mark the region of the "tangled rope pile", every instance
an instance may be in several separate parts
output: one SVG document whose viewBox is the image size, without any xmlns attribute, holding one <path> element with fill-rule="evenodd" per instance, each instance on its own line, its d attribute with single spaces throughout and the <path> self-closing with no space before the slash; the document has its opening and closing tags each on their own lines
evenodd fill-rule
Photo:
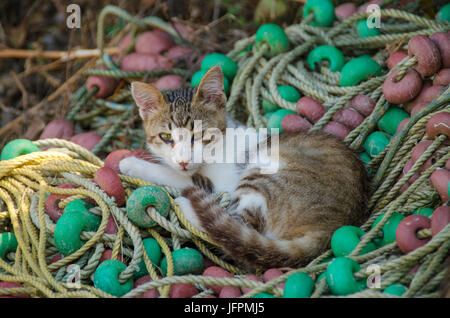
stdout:
<svg viewBox="0 0 450 318">
<path fill-rule="evenodd" d="M 0 259 L 0 265 L 5 273 L 0 274 L 2 280 L 10 282 L 26 282 L 32 285 L 33 294 L 51 297 L 86 296 L 103 296 L 107 294 L 83 284 L 77 288 L 84 291 L 72 291 L 62 282 L 66 282 L 68 277 L 67 268 L 69 264 L 76 264 L 81 267 L 81 283 L 88 281 L 98 265 L 105 248 L 112 248 L 112 259 L 119 257 L 130 260 L 128 267 L 120 276 L 120 280 L 125 281 L 132 277 L 136 266 L 143 258 L 149 272 L 153 279 L 157 280 L 157 275 L 143 249 L 142 238 L 152 237 L 157 240 L 168 260 L 167 271 L 167 279 L 173 275 L 173 261 L 171 257 L 171 250 L 179 249 L 183 242 L 192 241 L 203 254 L 224 268 L 236 273 L 241 271 L 222 260 L 212 253 L 206 244 L 210 244 L 204 234 L 188 224 L 176 205 L 171 200 L 172 208 L 168 219 L 162 218 L 152 207 L 147 211 L 161 228 L 171 233 L 171 238 L 163 237 L 155 230 L 142 231 L 129 220 L 123 208 L 119 208 L 115 202 L 101 189 L 91 181 L 93 174 L 104 165 L 101 160 L 83 147 L 61 139 L 48 139 L 34 142 L 39 147 L 52 147 L 44 152 L 35 152 L 2 162 L 0 175 L 2 179 L 1 183 L 0 196 L 7 211 L 2 213 L 3 224 L 6 218 L 11 221 L 12 228 L 18 243 L 18 250 L 10 257 L 15 261 L 13 266 Z M 88 241 L 78 250 L 69 256 L 50 264 L 49 260 L 59 253 L 53 239 L 56 224 L 45 214 L 44 203 L 48 193 L 70 196 L 60 202 L 58 207 L 63 208 L 71 201 L 89 198 L 94 199 L 97 205 L 91 212 L 103 218 L 97 232 L 81 232 L 81 239 Z M 120 175 L 129 196 L 133 189 L 150 184 L 141 180 Z M 120 226 L 116 234 L 104 234 L 110 214 Z M 229 202 L 229 197 L 223 193 L 218 195 L 219 204 L 226 206 Z M 164 189 L 172 198 L 180 195 L 177 189 L 165 187 Z M 80 188 L 66 189 L 56 187 L 68 183 L 76 185 Z M 161 296 L 168 296 L 168 288 L 161 290 Z M 2 289 L 2 294 L 8 294 L 9 289 Z M 198 282 L 216 282 L 205 280 L 197 279 Z M 163 287 L 176 281 L 158 285 Z M 47 279 L 50 286 L 42 285 Z M 132 295 L 139 295 L 134 290 Z M 54 292 L 48 288 L 56 288 Z M 185 224 L 184 229 L 179 223 Z M 20 294 L 21 289 L 15 291 Z"/>
<path fill-rule="evenodd" d="M 227 110 L 233 114 L 246 105 L 249 114 L 247 122 L 248 126 L 261 127 L 265 126 L 259 105 L 261 97 L 284 108 L 296 111 L 296 104 L 285 100 L 280 95 L 277 89 L 278 84 L 282 82 L 293 86 L 330 108 L 326 115 L 313 127 L 311 131 L 319 131 L 328 123 L 335 113 L 342 108 L 354 97 L 359 94 L 369 94 L 372 99 L 378 102 L 374 117 L 382 115 L 379 111 L 379 105 L 386 103 L 382 98 L 381 86 L 388 74 L 377 76 L 356 86 L 339 87 L 340 73 L 331 71 L 325 64 L 321 66 L 320 73 L 309 71 L 306 62 L 306 54 L 314 47 L 322 44 L 331 45 L 342 50 L 345 56 L 354 56 L 365 49 L 383 49 L 388 45 L 398 41 L 401 46 L 405 46 L 408 40 L 416 35 L 430 35 L 437 32 L 447 31 L 450 26 L 446 23 L 440 23 L 403 11 L 391 9 L 380 10 L 380 15 L 384 18 L 399 19 L 408 23 L 383 24 L 382 30 L 390 34 L 360 38 L 352 26 L 357 22 L 368 17 L 372 13 L 368 12 L 357 13 L 332 28 L 313 27 L 308 24 L 313 18 L 312 14 L 303 20 L 301 24 L 289 26 L 285 31 L 294 49 L 268 59 L 263 56 L 269 49 L 269 45 L 264 45 L 258 48 L 254 45 L 255 41 L 255 36 L 239 41 L 227 56 L 237 60 L 240 66 L 239 72 L 236 76 L 227 105 Z M 356 139 L 358 135 L 367 125 L 364 123 L 344 140 L 350 144 Z M 385 65 L 388 53 L 381 50 L 372 58 Z M 409 58 L 396 66 L 404 71 L 411 67 Z M 415 31 L 394 33 L 394 30 L 402 31 L 411 29 Z M 246 51 L 253 44 L 252 51 Z M 242 96 L 243 102 L 237 102 Z"/>
<path fill-rule="evenodd" d="M 94 131 L 103 136 L 91 151 L 96 154 L 101 151 L 110 152 L 115 149 L 122 148 L 128 148 L 135 149 L 144 147 L 145 134 L 140 127 L 140 122 L 133 120 L 132 116 L 134 105 L 128 86 L 130 80 L 153 81 L 165 75 L 176 75 L 181 77 L 183 84 L 192 73 L 185 58 L 180 58 L 174 67 L 156 68 L 152 66 L 139 71 L 133 70 L 124 70 L 118 67 L 117 60 L 113 62 L 112 57 L 105 52 L 105 28 L 107 16 L 114 15 L 129 23 L 122 30 L 128 32 L 122 39 L 129 37 L 125 44 L 117 43 L 121 49 L 121 56 L 116 58 L 121 59 L 131 51 L 138 35 L 147 30 L 155 29 L 162 30 L 173 39 L 174 43 L 187 49 L 188 44 L 181 34 L 170 24 L 157 17 L 152 16 L 139 19 L 132 16 L 120 8 L 113 6 L 106 6 L 101 12 L 98 18 L 97 29 L 97 45 L 101 55 L 97 62 L 97 67 L 83 72 L 87 77 L 98 77 L 102 79 L 111 79 L 116 80 L 109 88 L 111 93 L 98 98 L 99 87 L 89 87 L 85 84 L 75 92 L 70 103 L 71 110 L 65 118 L 75 124 L 75 128 L 81 131 Z M 193 51 L 190 55 L 197 56 Z M 124 124 L 129 121 L 129 125 Z"/>
<path fill-rule="evenodd" d="M 120 89 L 109 99 L 93 98 L 97 91 L 83 87 L 73 96 L 72 109 L 67 118 L 76 122 L 93 118 L 106 108 L 119 115 L 91 152 L 74 143 L 60 139 L 43 139 L 32 143 L 39 148 L 48 150 L 33 152 L 0 162 L 0 223 L 4 233 L 13 232 L 17 242 L 14 248 L 0 249 L 0 281 L 21 283 L 14 287 L 0 288 L 0 295 L 30 295 L 34 297 L 114 297 L 94 286 L 94 276 L 105 250 L 111 249 L 111 258 L 127 264 L 117 277 L 121 284 L 132 279 L 137 266 L 143 261 L 151 279 L 125 293 L 121 297 L 136 297 L 156 288 L 161 297 L 168 297 L 173 284 L 192 284 L 200 291 L 194 298 L 212 294 L 211 286 L 233 286 L 252 289 L 241 297 L 268 295 L 283 296 L 284 290 L 278 286 L 300 271 L 309 275 L 315 280 L 311 297 L 399 297 L 382 292 L 389 286 L 396 284 L 409 285 L 402 297 L 438 297 L 437 289 L 449 269 L 445 261 L 450 251 L 450 225 L 433 235 L 428 229 L 419 232 L 421 239 L 431 238 L 428 242 L 408 253 L 403 253 L 395 241 L 366 253 L 360 252 L 372 241 L 380 238 L 389 219 L 396 213 L 406 216 L 423 207 L 434 208 L 444 204 L 429 180 L 432 173 L 445 166 L 450 157 L 450 148 L 447 135 L 437 136 L 406 173 L 402 174 L 407 161 L 411 159 L 412 150 L 419 141 L 429 140 L 425 127 L 432 116 L 441 112 L 450 113 L 450 90 L 449 85 L 423 109 L 413 116 L 399 133 L 392 137 L 388 145 L 367 163 L 373 190 L 368 206 L 372 217 L 360 227 L 365 233 L 358 244 L 346 257 L 360 264 L 354 275 L 355 280 L 362 281 L 373 278 L 375 264 L 381 285 L 342 296 L 332 292 L 323 274 L 333 261 L 334 253 L 330 249 L 302 268 L 284 269 L 284 274 L 264 283 L 246 279 L 247 272 L 235 266 L 221 255 L 220 248 L 203 233 L 189 224 L 172 200 L 181 194 L 177 188 L 161 187 L 169 195 L 171 207 L 166 218 L 153 208 L 148 208 L 147 213 L 157 225 L 147 228 L 139 227 L 128 218 L 125 207 L 121 207 L 94 181 L 94 175 L 105 163 L 94 154 L 104 151 L 109 152 L 121 146 L 113 141 L 133 108 L 127 88 Z M 320 73 L 309 71 L 304 56 L 315 46 L 322 44 L 332 45 L 342 50 L 349 57 L 369 49 L 380 51 L 373 58 L 383 65 L 387 57 L 381 49 L 397 40 L 404 46 L 409 39 L 418 34 L 429 35 L 441 31 L 450 31 L 450 24 L 426 19 L 404 11 L 388 9 L 380 11 L 383 18 L 392 18 L 382 28 L 387 34 L 359 39 L 351 25 L 367 17 L 369 13 L 358 13 L 330 28 L 310 27 L 312 15 L 285 30 L 291 44 L 292 50 L 267 58 L 268 45 L 248 47 L 255 43 L 255 36 L 239 41 L 228 56 L 238 62 L 239 70 L 234 79 L 226 109 L 237 118 L 246 118 L 248 126 L 257 127 L 267 126 L 260 107 L 263 98 L 286 109 L 295 110 L 297 105 L 282 98 L 276 88 L 281 84 L 289 84 L 326 106 L 328 111 L 312 126 L 311 131 L 321 131 L 338 111 L 358 94 L 365 94 L 375 101 L 375 108 L 358 127 L 352 130 L 343 140 L 358 151 L 390 107 L 382 92 L 382 84 L 392 72 L 398 70 L 400 79 L 415 62 L 415 58 L 406 58 L 387 74 L 373 77 L 355 86 L 339 87 L 340 74 L 322 64 Z M 66 195 L 57 205 L 61 210 L 75 200 L 91 200 L 96 204 L 88 210 L 102 219 L 96 231 L 83 231 L 80 238 L 85 242 L 78 250 L 58 260 L 59 252 L 54 240 L 55 224 L 45 212 L 45 201 L 48 194 Z M 207 259 L 232 273 L 234 277 L 213 277 L 190 274 L 176 275 L 173 252 L 186 246 L 195 247 Z M 155 239 L 166 259 L 166 272 L 151 261 L 142 241 L 148 238 Z M 151 73 L 133 73 L 112 69 L 89 71 L 90 74 L 120 78 L 141 78 Z M 119 174 L 127 200 L 135 189 L 152 184 Z M 219 193 L 216 197 L 220 205 L 226 207 L 229 202 L 229 193 Z M 104 233 L 111 216 L 118 227 L 114 234 Z M 144 28 L 141 21 L 120 12 L 121 17 Z M 80 112 L 88 102 L 102 106 L 85 113 Z M 77 265 L 78 285 L 72 284 L 73 265 Z M 140 148 L 141 133 L 136 130 L 134 148 Z M 424 171 L 418 169 L 433 156 L 434 162 Z M 421 174 L 406 190 L 402 189 L 416 173 Z M 72 184 L 75 188 L 57 187 L 64 184 Z M 99 48 L 103 49 L 103 38 L 99 36 Z M 108 57 L 104 55 L 101 60 L 108 65 Z M 150 75 L 158 76 L 166 73 L 158 71 Z M 178 70 L 169 70 L 173 73 L 188 74 Z M 107 12 L 119 12 L 108 7 Z"/>
</svg>

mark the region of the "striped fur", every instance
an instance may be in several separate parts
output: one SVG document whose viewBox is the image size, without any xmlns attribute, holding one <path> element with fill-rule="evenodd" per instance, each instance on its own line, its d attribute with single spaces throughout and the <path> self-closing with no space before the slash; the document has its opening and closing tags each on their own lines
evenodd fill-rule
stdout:
<svg viewBox="0 0 450 318">
<path fill-rule="evenodd" d="M 339 140 L 323 134 L 293 134 L 281 133 L 280 138 L 280 158 L 288 164 L 273 175 L 260 174 L 254 169 L 246 172 L 241 179 L 229 208 L 225 211 L 218 206 L 213 197 L 207 194 L 202 188 L 190 187 L 184 190 L 183 195 L 189 199 L 203 229 L 232 258 L 248 268 L 265 268 L 303 265 L 310 261 L 320 253 L 327 249 L 331 236 L 338 227 L 349 224 L 360 225 L 367 217 L 366 205 L 368 189 L 364 167 L 353 152 Z M 257 194 L 265 198 L 266 208 L 262 205 L 253 205 L 251 201 L 241 205 L 242 197 Z"/>
<path fill-rule="evenodd" d="M 215 241 L 219 244 L 227 255 L 248 268 L 266 268 L 304 265 L 328 247 L 331 236 L 338 227 L 345 225 L 360 225 L 368 216 L 366 206 L 368 189 L 366 173 L 362 163 L 346 144 L 331 136 L 319 133 L 281 133 L 279 137 L 279 170 L 273 174 L 262 174 L 257 167 L 245 164 L 219 164 L 189 163 L 186 170 L 172 160 L 171 151 L 175 142 L 166 142 L 160 138 L 161 133 L 170 134 L 175 127 L 193 129 L 193 120 L 201 120 L 203 129 L 214 127 L 223 132 L 229 124 L 225 111 L 226 98 L 223 92 L 222 73 L 220 67 L 213 67 L 203 78 L 198 88 L 186 88 L 162 94 L 155 88 L 143 83 L 132 84 L 132 93 L 142 117 L 150 151 L 161 160 L 160 165 L 128 158 L 121 160 L 120 167 L 122 172 L 154 183 L 184 188 L 183 197 L 175 199 L 186 216 L 193 224 L 198 225 Z M 214 200 L 213 191 L 229 191 L 232 195 L 231 203 L 226 210 L 221 209 Z M 205 144 L 212 142 L 203 136 Z"/>
</svg>

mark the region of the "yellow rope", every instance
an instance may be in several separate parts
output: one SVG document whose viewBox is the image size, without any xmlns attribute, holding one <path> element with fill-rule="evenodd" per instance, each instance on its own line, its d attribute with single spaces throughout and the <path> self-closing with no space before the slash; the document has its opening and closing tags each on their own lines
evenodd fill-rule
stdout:
<svg viewBox="0 0 450 318">
<path fill-rule="evenodd" d="M 169 277 L 173 276 L 174 272 L 174 266 L 172 254 L 170 249 L 167 244 L 159 233 L 152 229 L 148 229 L 149 233 L 153 236 L 158 243 L 160 245 L 163 252 L 166 257 L 167 265 L 167 270 L 166 277 Z M 169 293 L 170 286 L 166 286 L 162 289 L 161 293 L 161 297 L 165 297 L 164 298 L 168 297 Z"/>
<path fill-rule="evenodd" d="M 61 175 L 68 171 L 77 174 L 86 180 L 92 180 L 94 173 L 104 164 L 99 158 L 77 145 L 64 140 L 53 139 L 34 142 L 38 146 L 52 147 L 48 151 L 36 152 L 0 162 L 0 198 L 5 203 L 7 211 L 0 214 L 0 218 L 10 222 L 18 242 L 18 247 L 15 253 L 14 265 L 10 266 L 5 261 L 0 261 L 0 268 L 11 274 L 5 280 L 20 282 L 33 289 L 38 296 L 53 297 L 104 297 L 111 296 L 92 286 L 82 284 L 82 290 L 71 290 L 69 285 L 57 279 L 58 273 L 70 264 L 76 263 L 98 243 L 111 236 L 105 236 L 104 232 L 110 213 L 109 202 L 104 201 L 97 193 L 81 186 L 74 188 L 58 188 L 57 184 L 72 183 Z M 79 250 L 51 264 L 47 260 L 48 255 L 56 255 L 48 249 L 53 248 L 52 237 L 55 226 L 45 214 L 44 202 L 48 193 L 64 195 L 69 196 L 58 202 L 58 207 L 63 210 L 69 202 L 79 199 L 93 199 L 101 212 L 101 223 L 97 232 L 91 233 L 90 237 Z M 233 273 L 243 273 L 239 269 L 227 263 L 210 251 L 203 242 L 214 244 L 203 232 L 197 229 L 186 220 L 170 194 L 179 192 L 175 189 L 164 189 L 169 195 L 173 210 L 177 218 L 172 228 L 182 230 L 177 221 L 197 238 L 191 240 L 206 257 Z M 171 248 L 155 227 L 146 231 L 158 242 L 167 261 L 167 270 L 166 277 L 171 277 L 175 274 Z M 114 239 L 106 241 L 112 243 L 112 259 L 117 259 L 120 251 L 130 253 L 129 247 L 124 247 L 124 242 L 130 242 L 124 226 L 120 223 L 117 235 L 113 235 Z M 128 197 L 136 187 L 154 184 L 119 174 Z M 144 250 L 142 258 L 152 280 L 158 280 L 158 273 Z M 38 193 L 36 219 L 31 214 L 31 195 Z M 161 297 L 168 297 L 170 285 L 158 287 Z"/>
</svg>

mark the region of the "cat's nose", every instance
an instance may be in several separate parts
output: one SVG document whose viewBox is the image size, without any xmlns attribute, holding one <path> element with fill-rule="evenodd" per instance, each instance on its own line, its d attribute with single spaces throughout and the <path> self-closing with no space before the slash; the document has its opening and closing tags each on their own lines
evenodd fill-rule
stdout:
<svg viewBox="0 0 450 318">
<path fill-rule="evenodd" d="M 186 169 L 186 166 L 190 163 L 188 162 L 179 162 L 179 165 L 184 169 Z"/>
</svg>

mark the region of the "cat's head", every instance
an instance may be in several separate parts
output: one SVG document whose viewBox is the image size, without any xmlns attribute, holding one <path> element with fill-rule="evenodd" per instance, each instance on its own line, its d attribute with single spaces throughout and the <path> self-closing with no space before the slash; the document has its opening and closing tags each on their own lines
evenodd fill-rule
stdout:
<svg viewBox="0 0 450 318">
<path fill-rule="evenodd" d="M 204 164 L 193 159 L 199 157 L 194 157 L 194 144 L 196 145 L 195 150 L 199 151 L 199 145 L 204 146 L 219 141 L 205 133 L 207 129 L 217 129 L 224 133 L 226 128 L 226 121 L 225 110 L 226 96 L 223 90 L 223 75 L 220 66 L 214 66 L 204 76 L 198 87 L 177 89 L 164 94 L 156 88 L 148 84 L 140 82 L 132 82 L 131 87 L 132 95 L 139 109 L 139 113 L 142 119 L 148 146 L 152 152 L 173 168 L 185 174 L 192 175 Z"/>
</svg>

